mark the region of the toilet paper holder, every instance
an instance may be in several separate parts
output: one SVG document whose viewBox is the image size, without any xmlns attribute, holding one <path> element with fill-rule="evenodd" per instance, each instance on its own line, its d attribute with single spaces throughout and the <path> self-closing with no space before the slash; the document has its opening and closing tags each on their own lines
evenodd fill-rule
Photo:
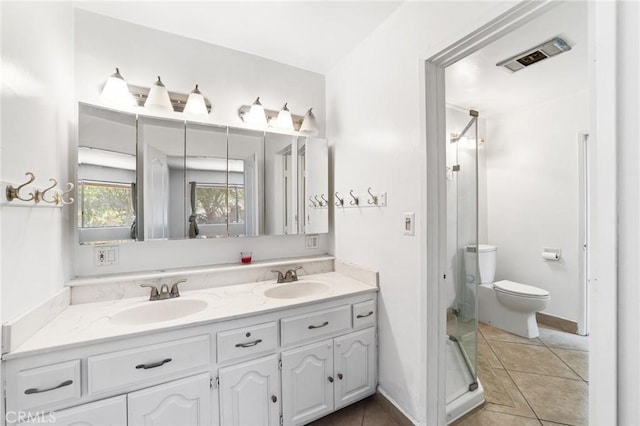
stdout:
<svg viewBox="0 0 640 426">
<path fill-rule="evenodd" d="M 561 251 L 560 249 L 552 248 L 543 248 L 542 255 L 543 260 L 548 261 L 559 261 L 561 257 Z"/>
</svg>

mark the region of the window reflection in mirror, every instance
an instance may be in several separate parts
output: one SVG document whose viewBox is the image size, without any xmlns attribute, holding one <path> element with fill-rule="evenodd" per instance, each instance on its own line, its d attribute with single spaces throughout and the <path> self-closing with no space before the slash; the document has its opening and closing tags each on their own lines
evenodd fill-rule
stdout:
<svg viewBox="0 0 640 426">
<path fill-rule="evenodd" d="M 79 243 L 133 240 L 137 238 L 136 225 L 136 119 L 135 115 L 97 108 L 81 103 L 79 107 L 78 162 L 77 176 L 78 180 L 77 194 Z"/>
<path fill-rule="evenodd" d="M 144 213 L 139 219 L 138 234 L 140 239 L 148 240 L 167 239 L 182 239 L 186 237 L 185 220 L 186 213 L 185 202 L 185 164 L 184 152 L 185 146 L 185 125 L 183 121 L 138 116 L 138 163 L 140 171 L 139 176 L 143 187 L 138 189 L 138 209 Z"/>
<path fill-rule="evenodd" d="M 231 224 L 239 221 L 239 205 L 243 207 L 242 195 L 238 198 L 238 192 L 242 193 L 242 183 L 238 183 L 237 170 L 229 170 L 229 178 L 232 182 L 227 190 L 228 177 L 227 154 L 227 129 L 224 127 L 187 123 L 186 128 L 186 218 L 185 225 L 187 238 L 209 238 L 224 237 L 228 236 L 227 222 L 228 212 L 232 212 Z M 234 188 L 233 194 L 230 188 Z"/>
<path fill-rule="evenodd" d="M 254 236 L 264 234 L 264 132 L 261 132 L 230 128 L 228 140 L 229 195 L 228 209 L 230 218 L 228 232 L 229 236 Z"/>
<path fill-rule="evenodd" d="M 296 234 L 298 230 L 298 217 L 297 206 L 295 202 L 297 189 L 297 164 L 295 154 L 297 150 L 295 136 L 272 133 L 266 133 L 265 139 L 265 234 L 274 235 Z"/>
</svg>

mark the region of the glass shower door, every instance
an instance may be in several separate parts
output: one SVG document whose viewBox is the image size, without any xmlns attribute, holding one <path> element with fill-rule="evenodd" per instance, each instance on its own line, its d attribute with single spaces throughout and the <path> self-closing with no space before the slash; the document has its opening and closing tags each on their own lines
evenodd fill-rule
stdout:
<svg viewBox="0 0 640 426">
<path fill-rule="evenodd" d="M 477 291 L 479 280 L 479 274 L 477 253 L 478 235 L 478 178 L 477 117 L 472 115 L 471 120 L 460 134 L 452 134 L 447 147 L 448 182 L 447 190 L 448 208 L 448 251 L 451 257 L 450 273 L 455 296 L 447 311 L 447 404 L 477 388 Z"/>
</svg>

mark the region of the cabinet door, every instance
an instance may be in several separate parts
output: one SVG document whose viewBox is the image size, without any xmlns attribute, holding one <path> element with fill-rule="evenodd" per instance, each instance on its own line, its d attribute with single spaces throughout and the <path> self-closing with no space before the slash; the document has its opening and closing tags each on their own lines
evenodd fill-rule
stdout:
<svg viewBox="0 0 640 426">
<path fill-rule="evenodd" d="M 220 369 L 219 373 L 220 387 L 220 413 L 221 424 L 227 426 L 258 426 L 279 425 L 280 411 L 280 386 L 277 356 L 273 355 L 268 357 Z"/>
<path fill-rule="evenodd" d="M 210 379 L 210 374 L 201 374 L 189 378 L 178 380 L 128 394 L 128 424 L 138 426 L 208 426 L 212 424 Z"/>
<path fill-rule="evenodd" d="M 19 423 L 22 425 L 36 425 L 45 423 L 50 425 L 61 426 L 122 426 L 127 424 L 127 415 L 126 396 L 120 396 L 94 402 L 63 410 L 61 410 L 46 414 L 40 414 L 39 417 L 33 418 L 33 422 Z M 11 424 L 11 415 L 7 415 L 8 424 Z"/>
<path fill-rule="evenodd" d="M 377 373 L 375 328 L 369 328 L 362 331 L 346 335 L 335 339 L 334 343 L 335 395 L 335 409 L 341 408 L 375 392 Z"/>
<path fill-rule="evenodd" d="M 333 395 L 333 340 L 329 340 L 309 345 L 282 353 L 282 381 L 284 426 L 305 424 L 314 419 L 333 411 L 334 402 Z"/>
</svg>

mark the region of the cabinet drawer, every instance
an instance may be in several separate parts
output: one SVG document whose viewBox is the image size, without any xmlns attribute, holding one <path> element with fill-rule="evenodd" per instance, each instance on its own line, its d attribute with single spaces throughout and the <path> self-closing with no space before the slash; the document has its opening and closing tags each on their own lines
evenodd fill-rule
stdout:
<svg viewBox="0 0 640 426">
<path fill-rule="evenodd" d="M 351 327 L 350 312 L 352 308 L 348 305 L 288 318 L 281 319 L 281 332 L 282 346 L 313 340 L 317 340 L 324 337 L 337 334 L 344 331 L 348 331 Z"/>
<path fill-rule="evenodd" d="M 88 365 L 88 389 L 90 394 L 106 391 L 138 383 L 142 383 L 159 378 L 208 366 L 210 362 L 210 344 L 208 335 L 204 335 L 185 339 L 177 340 L 134 349 L 89 357 L 87 361 Z"/>
<path fill-rule="evenodd" d="M 376 324 L 377 309 L 376 308 L 376 300 L 370 300 L 368 301 L 359 303 L 352 305 L 352 317 L 353 325 L 354 329 L 365 328 Z"/>
<path fill-rule="evenodd" d="M 21 371 L 17 373 L 17 404 L 16 411 L 25 411 L 40 407 L 44 407 L 65 402 L 71 402 L 80 398 L 81 394 L 80 369 L 80 360 L 74 360 L 65 362 Z M 13 402 L 8 401 L 8 409 L 14 409 Z"/>
<path fill-rule="evenodd" d="M 275 322 L 251 326 L 217 333 L 217 340 L 218 362 L 223 363 L 229 360 L 242 358 L 275 352 L 277 344 L 277 326 Z"/>
</svg>

